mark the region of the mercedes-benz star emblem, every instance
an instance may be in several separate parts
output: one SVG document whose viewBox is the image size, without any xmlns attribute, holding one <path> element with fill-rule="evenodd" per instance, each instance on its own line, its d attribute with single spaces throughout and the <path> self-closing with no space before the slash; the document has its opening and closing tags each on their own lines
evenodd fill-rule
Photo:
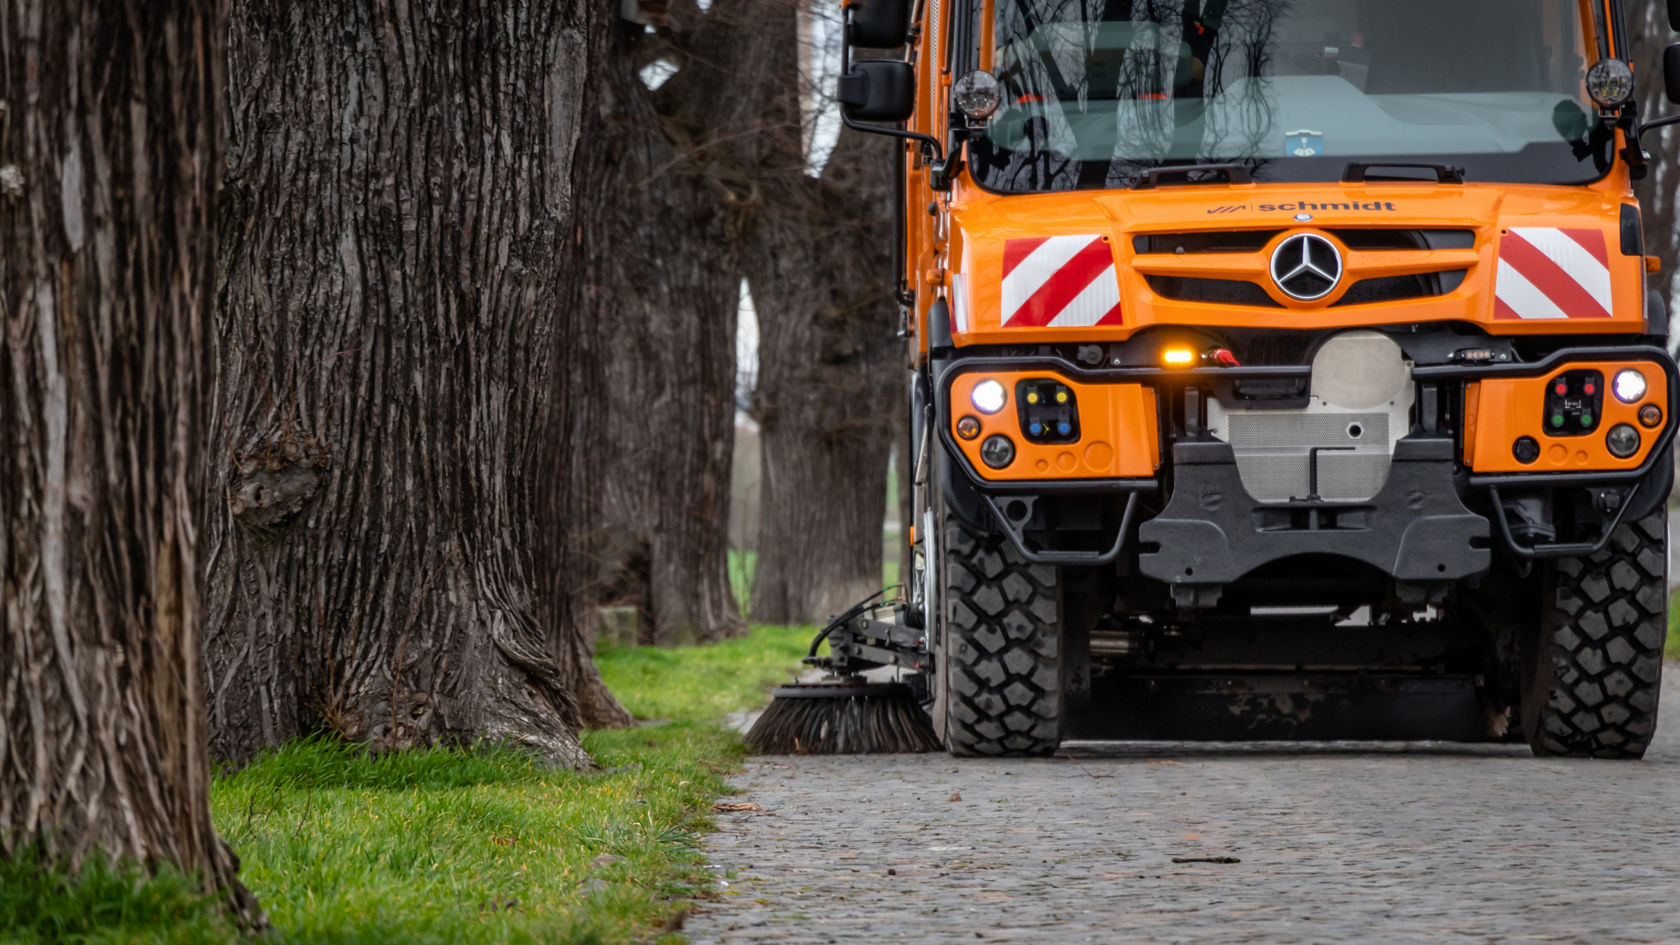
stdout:
<svg viewBox="0 0 1680 945">
<path fill-rule="evenodd" d="M 1332 292 L 1339 283 L 1343 274 L 1343 263 L 1340 252 L 1328 239 L 1313 233 L 1302 233 L 1286 238 L 1273 252 L 1270 263 L 1270 271 L 1274 281 L 1289 297 L 1302 301 L 1313 301 L 1323 298 Z"/>
</svg>

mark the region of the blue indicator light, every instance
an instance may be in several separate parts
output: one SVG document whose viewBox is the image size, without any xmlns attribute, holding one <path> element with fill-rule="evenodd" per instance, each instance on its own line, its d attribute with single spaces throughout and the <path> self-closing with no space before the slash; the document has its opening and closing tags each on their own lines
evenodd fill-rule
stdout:
<svg viewBox="0 0 1680 945">
<path fill-rule="evenodd" d="M 1043 426 L 1039 423 L 1035 422 L 1030 425 L 1030 433 L 1035 436 L 1040 435 L 1043 431 Z"/>
<path fill-rule="evenodd" d="M 1071 427 L 1066 421 L 1058 423 L 1057 428 L 1059 434 L 1065 436 L 1071 432 Z"/>
</svg>

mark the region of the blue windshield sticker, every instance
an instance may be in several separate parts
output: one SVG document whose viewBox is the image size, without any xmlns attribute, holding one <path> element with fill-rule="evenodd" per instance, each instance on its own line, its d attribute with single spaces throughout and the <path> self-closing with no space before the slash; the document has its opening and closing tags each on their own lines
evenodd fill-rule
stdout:
<svg viewBox="0 0 1680 945">
<path fill-rule="evenodd" d="M 1289 156 L 1300 157 L 1314 157 L 1324 155 L 1323 133 L 1312 131 L 1298 131 L 1288 133 L 1286 143 L 1286 152 Z"/>
</svg>

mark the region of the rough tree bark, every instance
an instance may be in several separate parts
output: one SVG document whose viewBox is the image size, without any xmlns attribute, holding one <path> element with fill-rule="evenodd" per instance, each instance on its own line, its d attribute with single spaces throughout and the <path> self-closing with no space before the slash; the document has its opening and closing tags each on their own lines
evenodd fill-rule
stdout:
<svg viewBox="0 0 1680 945">
<path fill-rule="evenodd" d="M 764 206 L 746 267 L 760 331 L 758 381 L 750 404 L 762 436 L 761 522 L 750 612 L 755 621 L 790 623 L 822 621 L 881 588 L 888 466 L 905 401 L 903 342 L 894 340 L 899 318 L 892 297 L 891 175 L 896 141 L 843 130 L 819 177 L 808 175 L 800 116 L 797 21 L 791 9 L 765 29 L 781 33 L 774 64 L 783 78 L 765 134 L 776 154 L 763 181 Z"/>
<path fill-rule="evenodd" d="M 582 553 L 592 561 L 586 604 L 625 600 L 640 608 L 640 642 L 706 641 L 737 635 L 746 629 L 727 578 L 727 529 L 736 383 L 735 344 L 742 254 L 755 205 L 765 80 L 764 39 L 756 33 L 762 9 L 789 0 L 715 0 L 704 13 L 690 0 L 683 0 L 651 14 L 665 24 L 654 34 L 621 19 L 604 25 L 605 60 L 590 89 L 596 130 L 585 210 L 589 292 L 579 343 L 592 405 L 576 414 L 574 491 L 591 498 Z M 639 70 L 661 58 L 677 69 L 658 89 L 647 88 Z"/>
<path fill-rule="evenodd" d="M 589 36 L 597 5 L 556 0 L 522 3 L 370 0 L 324 3 L 242 0 L 234 13 L 229 40 L 228 151 L 220 246 L 217 402 L 208 638 L 214 754 L 233 760 L 320 727 L 383 750 L 483 739 L 517 742 L 560 764 L 587 763 L 576 735 L 580 704 L 610 702 L 575 641 L 553 640 L 541 596 L 553 588 L 542 511 L 560 504 L 545 492 L 560 460 L 554 392 L 570 376 L 575 312 L 563 283 L 575 234 L 575 164 L 594 61 Z"/>
<path fill-rule="evenodd" d="M 70 870 L 95 857 L 180 866 L 198 875 L 206 891 L 224 896 L 246 925 L 261 925 L 261 913 L 236 878 L 237 860 L 212 828 L 200 634 L 203 616 L 200 549 L 212 364 L 213 231 L 225 8 L 219 0 L 157 4 L 67 1 L 0 5 L 0 391 L 0 448 L 6 456 L 0 480 L 0 855 L 16 856 L 29 847 Z"/>
<path fill-rule="evenodd" d="M 1680 198 L 1680 170 L 1675 163 L 1680 154 L 1680 129 L 1670 128 L 1653 132 L 1641 142 L 1652 155 L 1648 176 L 1635 187 L 1640 198 L 1647 253 L 1661 257 L 1663 272 L 1648 277 L 1650 287 L 1660 290 L 1673 315 L 1676 300 L 1673 293 L 1675 268 L 1680 264 L 1680 240 L 1676 236 L 1677 202 Z M 1676 37 L 1668 22 L 1665 0 L 1639 0 L 1627 6 L 1628 28 L 1633 42 L 1630 57 L 1638 77 L 1639 113 L 1645 121 L 1677 113 L 1680 107 L 1666 101 L 1662 63 L 1663 51 Z"/>
</svg>

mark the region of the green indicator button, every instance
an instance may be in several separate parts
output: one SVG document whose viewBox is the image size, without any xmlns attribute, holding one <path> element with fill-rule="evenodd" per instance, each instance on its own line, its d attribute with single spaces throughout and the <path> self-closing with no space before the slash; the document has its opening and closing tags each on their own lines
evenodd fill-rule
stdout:
<svg viewBox="0 0 1680 945">
<path fill-rule="evenodd" d="M 1561 427 L 1564 422 L 1564 417 L 1560 414 L 1554 414 L 1551 418 L 1551 424 L 1555 427 Z"/>
<path fill-rule="evenodd" d="M 1581 425 L 1590 427 L 1593 423 L 1593 419 L 1592 415 L 1583 413 L 1581 416 Z"/>
</svg>

